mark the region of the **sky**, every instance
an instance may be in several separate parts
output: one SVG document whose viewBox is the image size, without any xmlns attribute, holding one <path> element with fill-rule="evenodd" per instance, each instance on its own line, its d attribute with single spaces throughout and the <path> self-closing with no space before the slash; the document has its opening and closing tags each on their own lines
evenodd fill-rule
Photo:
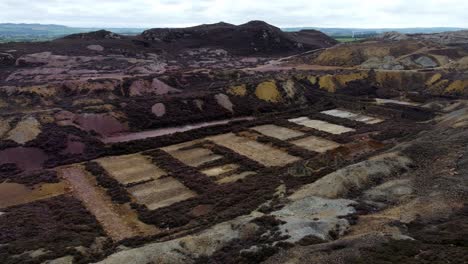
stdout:
<svg viewBox="0 0 468 264">
<path fill-rule="evenodd" d="M 241 24 L 253 20 L 262 20 L 280 27 L 300 27 L 304 26 L 321 27 L 395 28 L 412 27 L 468 27 L 468 0 L 320 0 L 141 0 L 6 0 L 0 0 L 0 23 L 28 23 L 57 24 L 80 27 L 115 27 L 138 28 L 163 27 L 178 27 L 220 22 L 222 21 L 234 24 Z"/>
</svg>

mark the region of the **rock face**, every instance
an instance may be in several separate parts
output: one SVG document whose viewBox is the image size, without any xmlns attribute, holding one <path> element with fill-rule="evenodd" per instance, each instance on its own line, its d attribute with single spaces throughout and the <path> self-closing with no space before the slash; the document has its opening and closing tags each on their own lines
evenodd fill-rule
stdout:
<svg viewBox="0 0 468 264">
<path fill-rule="evenodd" d="M 187 28 L 177 28 L 173 29 L 161 28 L 151 29 L 143 32 L 141 36 L 144 40 L 162 43 L 169 43 L 180 48 L 186 48 L 195 46 L 204 47 L 217 47 L 225 49 L 236 54 L 250 54 L 254 53 L 267 54 L 276 54 L 287 53 L 294 51 L 308 50 L 329 47 L 337 43 L 335 40 L 318 31 L 310 30 L 292 33 L 283 32 L 278 28 L 261 21 L 253 21 L 237 26 L 226 23 L 222 23 L 203 25 Z"/>
<path fill-rule="evenodd" d="M 317 237 L 323 240 L 332 240 L 331 234 L 342 236 L 349 227 L 349 222 L 341 217 L 355 213 L 355 209 L 351 206 L 355 204 L 353 200 L 339 199 L 326 199 L 310 196 L 290 203 L 280 210 L 273 213 L 278 219 L 285 222 L 280 228 L 281 232 L 290 237 L 285 241 L 293 243 L 297 242 L 307 236 L 312 236 Z"/>
<path fill-rule="evenodd" d="M 411 39 L 416 40 L 422 40 L 431 41 L 443 45 L 459 45 L 468 44 L 468 30 L 460 30 L 462 31 L 445 32 L 430 34 L 408 34 L 408 35 L 393 31 L 391 32 L 386 32 L 374 38 L 379 40 L 394 41 L 398 41 Z"/>
</svg>

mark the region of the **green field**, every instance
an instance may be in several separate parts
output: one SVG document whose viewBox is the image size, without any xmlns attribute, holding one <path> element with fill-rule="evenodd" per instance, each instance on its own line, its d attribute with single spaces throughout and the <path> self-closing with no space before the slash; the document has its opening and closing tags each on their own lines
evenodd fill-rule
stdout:
<svg viewBox="0 0 468 264">
<path fill-rule="evenodd" d="M 353 42 L 365 39 L 366 38 L 357 38 L 347 37 L 343 37 L 339 36 L 341 37 L 333 37 L 333 38 L 341 43 L 344 43 Z"/>
</svg>

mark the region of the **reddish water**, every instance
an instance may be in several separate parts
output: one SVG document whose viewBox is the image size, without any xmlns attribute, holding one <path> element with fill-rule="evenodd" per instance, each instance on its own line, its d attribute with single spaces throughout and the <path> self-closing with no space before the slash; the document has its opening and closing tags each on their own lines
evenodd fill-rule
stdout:
<svg viewBox="0 0 468 264">
<path fill-rule="evenodd" d="M 49 158 L 42 150 L 35 148 L 15 147 L 17 148 L 11 148 L 0 151 L 0 164 L 10 163 L 14 163 L 23 170 L 27 171 L 31 171 L 36 170 L 42 168 L 43 163 Z"/>
<path fill-rule="evenodd" d="M 80 142 L 78 137 L 73 136 L 69 136 L 67 140 L 67 146 L 62 152 L 62 154 L 83 154 L 86 146 L 84 143 Z"/>
<path fill-rule="evenodd" d="M 193 124 L 182 126 L 176 127 L 164 128 L 148 131 L 138 132 L 134 133 L 117 135 L 110 137 L 108 137 L 101 140 L 105 143 L 112 143 L 125 142 L 142 139 L 162 136 L 172 134 L 179 132 L 184 132 L 200 128 L 226 124 L 232 121 L 253 120 L 255 117 L 242 117 L 238 118 L 207 122 Z"/>
<path fill-rule="evenodd" d="M 82 114 L 77 117 L 75 121 L 82 128 L 87 131 L 91 131 L 93 130 L 102 135 L 106 136 L 117 133 L 127 131 L 128 129 L 127 125 L 122 123 L 112 116 L 107 114 Z"/>
</svg>

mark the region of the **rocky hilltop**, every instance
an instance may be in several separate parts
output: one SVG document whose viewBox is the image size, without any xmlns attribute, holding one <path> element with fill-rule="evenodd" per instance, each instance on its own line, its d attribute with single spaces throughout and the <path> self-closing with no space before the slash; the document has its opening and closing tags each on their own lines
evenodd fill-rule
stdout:
<svg viewBox="0 0 468 264">
<path fill-rule="evenodd" d="M 404 34 L 397 32 L 387 32 L 380 35 L 376 37 L 376 39 L 396 41 L 405 40 L 412 39 L 410 40 L 428 41 L 436 43 L 442 45 L 452 45 L 450 46 L 459 45 L 468 45 L 468 30 L 461 30 L 459 31 L 454 31 L 437 33 L 429 34 Z"/>
<path fill-rule="evenodd" d="M 232 53 L 244 55 L 253 53 L 266 54 L 284 54 L 328 47 L 337 44 L 337 41 L 318 31 L 312 30 L 306 30 L 294 33 L 283 32 L 278 28 L 261 21 L 252 21 L 238 26 L 226 23 L 209 24 L 186 28 L 157 28 L 144 31 L 141 36 L 146 40 L 158 43 L 169 43 L 179 48 L 200 47 L 209 47 L 226 49 Z"/>
</svg>

